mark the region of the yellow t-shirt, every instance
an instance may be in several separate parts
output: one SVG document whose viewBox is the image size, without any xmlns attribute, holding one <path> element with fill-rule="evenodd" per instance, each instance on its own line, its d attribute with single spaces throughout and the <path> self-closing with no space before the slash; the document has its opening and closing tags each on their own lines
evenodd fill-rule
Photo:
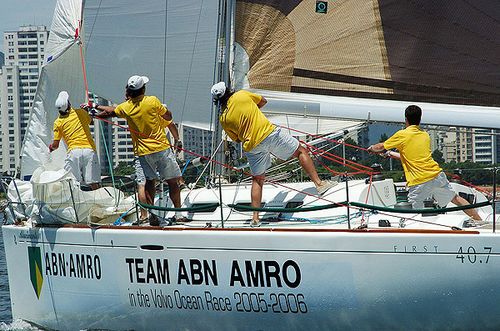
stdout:
<svg viewBox="0 0 500 331">
<path fill-rule="evenodd" d="M 90 132 L 89 124 L 93 121 L 86 111 L 82 109 L 76 109 L 70 108 L 68 114 L 63 116 L 61 114 L 54 122 L 53 128 L 54 136 L 54 140 L 60 140 L 63 138 L 67 146 L 67 150 L 69 151 L 75 148 L 91 148 L 96 151 L 95 144 Z"/>
<path fill-rule="evenodd" d="M 412 125 L 403 130 L 400 130 L 384 142 L 384 148 L 387 149 L 397 148 L 400 154 L 402 164 L 405 174 L 408 186 L 412 186 L 424 183 L 436 177 L 442 170 L 437 162 L 433 161 L 431 149 L 430 138 L 427 132 L 422 130 L 416 125 Z"/>
<path fill-rule="evenodd" d="M 139 156 L 146 155 L 165 150 L 171 146 L 168 140 L 164 129 L 171 121 L 160 120 L 161 116 L 166 113 L 167 109 L 163 106 L 157 97 L 153 96 L 146 96 L 142 95 L 135 98 L 130 99 L 117 106 L 114 111 L 117 116 L 126 119 L 129 126 L 135 155 Z"/>
<path fill-rule="evenodd" d="M 226 108 L 221 115 L 219 119 L 223 128 L 229 137 L 234 141 L 243 143 L 243 149 L 248 152 L 260 143 L 274 130 L 275 126 L 266 118 L 257 105 L 262 100 L 261 96 L 244 90 L 240 90 L 232 95 L 228 100 Z"/>
</svg>

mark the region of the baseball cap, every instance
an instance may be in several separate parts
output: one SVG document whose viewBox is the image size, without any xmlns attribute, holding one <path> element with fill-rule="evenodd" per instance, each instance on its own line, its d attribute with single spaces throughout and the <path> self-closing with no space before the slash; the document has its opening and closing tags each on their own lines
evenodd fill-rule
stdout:
<svg viewBox="0 0 500 331">
<path fill-rule="evenodd" d="M 69 100 L 69 96 L 68 92 L 64 91 L 61 91 L 58 96 L 56 100 L 55 105 L 58 110 L 66 110 L 68 106 Z"/>
<path fill-rule="evenodd" d="M 221 81 L 213 85 L 211 89 L 211 92 L 213 100 L 217 100 L 221 98 L 225 93 L 227 88 L 225 82 Z"/>
<path fill-rule="evenodd" d="M 131 89 L 132 90 L 137 90 L 142 88 L 145 84 L 149 82 L 149 78 L 146 76 L 142 76 L 134 75 L 129 78 L 127 84 L 127 88 Z"/>
</svg>

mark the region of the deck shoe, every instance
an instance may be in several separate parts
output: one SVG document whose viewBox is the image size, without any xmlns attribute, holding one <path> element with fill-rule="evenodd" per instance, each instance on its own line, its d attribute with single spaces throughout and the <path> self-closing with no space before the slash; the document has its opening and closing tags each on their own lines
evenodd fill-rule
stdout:
<svg viewBox="0 0 500 331">
<path fill-rule="evenodd" d="M 338 183 L 339 182 L 327 181 L 322 181 L 320 185 L 317 186 L 317 190 L 320 195 L 322 195 L 328 191 L 331 188 L 337 185 Z"/>
<path fill-rule="evenodd" d="M 250 227 L 254 228 L 255 227 L 259 227 L 263 224 L 258 220 L 252 220 L 250 224 Z"/>
<path fill-rule="evenodd" d="M 160 225 L 160 221 L 157 215 L 151 213 L 149 216 L 149 225 L 152 226 L 158 226 Z"/>
<path fill-rule="evenodd" d="M 488 225 L 488 222 L 483 220 L 472 220 L 471 218 L 471 221 L 474 225 L 475 226 L 477 227 L 486 225 L 487 223 Z"/>
</svg>

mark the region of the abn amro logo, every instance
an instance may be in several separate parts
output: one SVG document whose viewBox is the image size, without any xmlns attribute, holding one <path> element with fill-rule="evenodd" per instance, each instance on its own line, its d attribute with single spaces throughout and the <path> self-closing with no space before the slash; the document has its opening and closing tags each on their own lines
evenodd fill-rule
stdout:
<svg viewBox="0 0 500 331">
<path fill-rule="evenodd" d="M 41 252 L 39 247 L 28 247 L 28 253 L 30 272 L 30 276 L 31 282 L 36 294 L 39 300 L 43 282 L 42 265 Z"/>
</svg>

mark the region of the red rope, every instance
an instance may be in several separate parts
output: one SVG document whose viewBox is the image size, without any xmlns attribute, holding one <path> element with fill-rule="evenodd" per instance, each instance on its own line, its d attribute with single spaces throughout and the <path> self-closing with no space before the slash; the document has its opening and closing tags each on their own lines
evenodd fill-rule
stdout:
<svg viewBox="0 0 500 331">
<path fill-rule="evenodd" d="M 488 196 L 491 196 L 491 193 L 473 184 L 462 179 L 459 175 L 455 174 L 445 173 L 453 179 L 459 181 L 466 186 L 468 186 Z"/>
<path fill-rule="evenodd" d="M 89 93 L 88 83 L 87 79 L 85 63 L 83 52 L 83 42 L 79 37 L 79 30 L 81 30 L 81 26 L 82 22 L 83 21 L 79 20 L 79 28 L 76 29 L 75 34 L 75 39 L 79 44 L 81 62 L 85 92 L 85 99 L 86 103 L 90 106 Z"/>
<path fill-rule="evenodd" d="M 292 128 L 287 127 L 280 125 L 276 125 L 285 129 L 286 129 L 304 134 L 317 138 L 323 139 L 323 140 L 327 141 L 344 145 L 350 147 L 355 148 L 361 150 L 367 151 L 367 149 L 365 148 L 350 144 L 340 141 L 334 139 L 326 138 L 325 136 L 317 134 L 313 134 L 309 133 L 299 130 Z"/>
<path fill-rule="evenodd" d="M 355 162 L 351 160 L 343 158 L 327 151 L 301 141 L 304 145 L 306 145 L 309 149 L 313 149 L 315 150 L 311 152 L 315 154 L 320 154 L 321 156 L 326 158 L 332 161 L 336 162 L 340 164 L 344 164 L 344 163 L 349 167 L 360 172 L 372 173 L 373 172 L 372 168 Z"/>
<path fill-rule="evenodd" d="M 265 179 L 269 183 L 280 186 L 289 190 L 293 191 L 325 201 L 332 204 L 347 208 L 347 207 L 355 209 L 362 210 L 364 218 L 364 213 L 365 209 L 360 207 L 350 206 L 337 202 L 332 201 L 323 197 L 319 196 L 284 185 L 276 181 Z M 222 166 L 228 169 L 235 170 L 233 171 L 241 172 L 254 178 L 259 178 L 259 176 L 255 176 L 250 173 L 241 170 L 231 166 L 210 158 L 182 148 L 177 146 L 173 146 L 176 148 L 189 154 L 193 155 Z M 142 136 L 152 138 L 145 134 L 113 122 L 101 117 L 94 117 L 102 121 L 121 128 L 134 133 Z M 405 219 L 414 221 L 419 222 L 430 223 L 424 221 L 415 219 L 411 217 L 405 217 Z M 378 212 L 378 214 L 387 216 L 394 217 L 391 213 Z"/>
<path fill-rule="evenodd" d="M 255 176 L 248 172 L 244 171 L 210 158 L 174 145 L 174 147 L 182 151 L 192 155 L 196 156 L 224 167 L 235 171 L 240 172 L 253 178 L 263 178 L 260 176 Z M 271 180 L 264 178 L 264 180 L 272 184 L 280 186 L 296 192 L 322 200 L 334 204 L 345 207 L 347 206 L 324 198 L 317 195 L 296 189 L 282 184 L 276 181 Z M 151 138 L 161 143 L 162 142 L 145 134 L 141 132 L 136 131 L 129 128 L 100 117 L 95 117 L 98 119 L 105 122 L 141 136 L 147 138 Z"/>
</svg>

